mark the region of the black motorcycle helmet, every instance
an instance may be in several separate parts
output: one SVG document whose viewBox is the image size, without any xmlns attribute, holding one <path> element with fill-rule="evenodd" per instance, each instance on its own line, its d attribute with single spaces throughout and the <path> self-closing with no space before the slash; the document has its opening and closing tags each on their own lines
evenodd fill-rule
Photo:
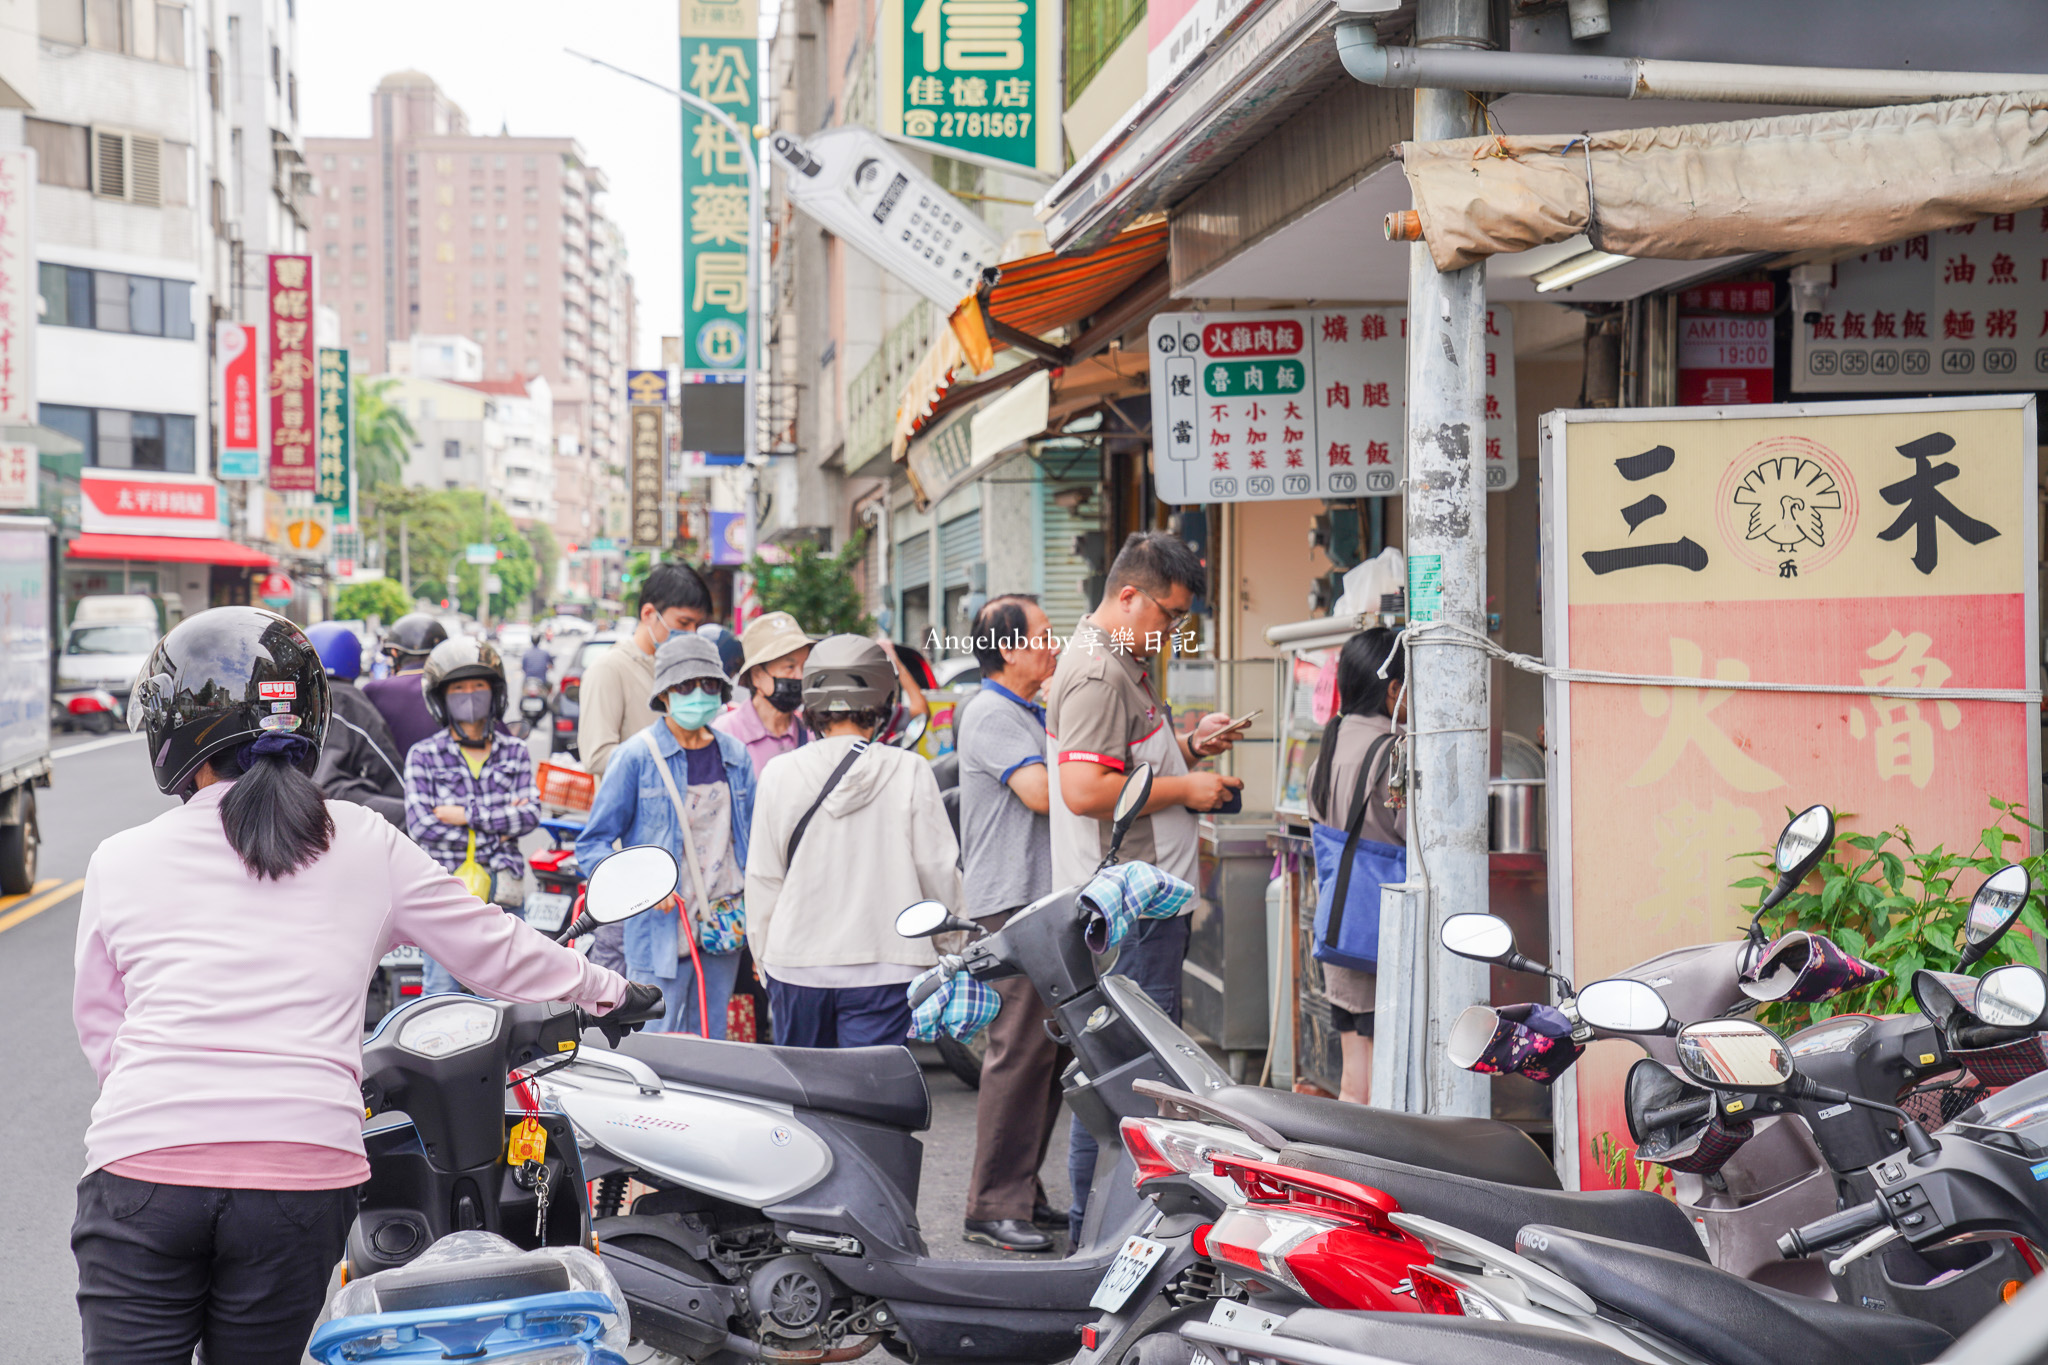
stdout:
<svg viewBox="0 0 2048 1365">
<path fill-rule="evenodd" d="M 145 734 L 155 779 L 161 793 L 187 797 L 199 767 L 214 755 L 281 732 L 307 739 L 293 765 L 309 776 L 315 771 L 330 711 L 329 687 L 318 653 L 305 634 L 284 616 L 253 606 L 225 606 L 207 610 L 180 623 L 160 641 L 137 676 L 127 709 L 129 729 Z"/>
<path fill-rule="evenodd" d="M 446 687 L 451 683 L 468 679 L 484 679 L 490 683 L 492 700 L 491 717 L 503 716 L 507 701 L 507 683 L 502 657 L 495 644 L 465 636 L 447 640 L 434 647 L 427 660 L 422 685 L 425 703 L 434 720 L 443 727 L 450 723 L 445 704 Z"/>
<path fill-rule="evenodd" d="M 427 656 L 439 645 L 448 639 L 446 627 L 436 618 L 420 611 L 402 616 L 394 622 L 384 641 L 383 649 L 397 662 L 403 663 L 409 659 Z"/>
</svg>

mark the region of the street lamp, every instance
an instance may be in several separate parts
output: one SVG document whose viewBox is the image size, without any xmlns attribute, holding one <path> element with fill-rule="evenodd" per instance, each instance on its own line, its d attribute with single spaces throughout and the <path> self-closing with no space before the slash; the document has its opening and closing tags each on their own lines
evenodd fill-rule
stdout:
<svg viewBox="0 0 2048 1365">
<path fill-rule="evenodd" d="M 760 236 L 764 205 L 759 163 L 752 130 L 743 128 L 730 115 L 693 93 L 661 83 L 598 58 L 566 48 L 566 53 L 651 87 L 712 118 L 747 152 L 744 158 L 749 202 L 749 220 L 747 238 L 748 326 L 743 398 L 746 415 L 744 438 L 744 547 L 750 563 L 758 550 L 757 500 L 758 426 L 755 404 L 759 388 L 758 366 L 762 332 Z M 689 288 L 686 271 L 682 287 Z"/>
</svg>

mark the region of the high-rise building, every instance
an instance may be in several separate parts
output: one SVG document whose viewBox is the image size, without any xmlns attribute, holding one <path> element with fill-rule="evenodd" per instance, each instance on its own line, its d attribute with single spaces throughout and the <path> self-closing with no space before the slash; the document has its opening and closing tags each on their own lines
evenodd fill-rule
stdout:
<svg viewBox="0 0 2048 1365">
<path fill-rule="evenodd" d="M 465 334 L 481 347 L 489 381 L 544 376 L 553 396 L 555 532 L 571 544 L 608 534 L 603 518 L 612 470 L 622 458 L 631 289 L 623 237 L 598 202 L 608 183 L 573 138 L 473 134 L 462 111 L 425 73 L 403 71 L 383 78 L 374 94 L 370 138 L 309 138 L 306 152 L 319 185 L 310 225 L 324 300 L 338 311 L 343 339 L 366 374 L 390 370 L 389 346 L 418 334 Z"/>
</svg>

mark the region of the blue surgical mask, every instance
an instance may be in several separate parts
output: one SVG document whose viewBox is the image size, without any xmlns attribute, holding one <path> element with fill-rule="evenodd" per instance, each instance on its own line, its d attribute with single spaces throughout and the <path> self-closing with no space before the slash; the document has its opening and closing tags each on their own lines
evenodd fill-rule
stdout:
<svg viewBox="0 0 2048 1365">
<path fill-rule="evenodd" d="M 670 694 L 667 699 L 667 711 L 671 719 L 685 730 L 701 729 L 717 716 L 724 706 L 718 695 L 695 691 Z"/>
</svg>

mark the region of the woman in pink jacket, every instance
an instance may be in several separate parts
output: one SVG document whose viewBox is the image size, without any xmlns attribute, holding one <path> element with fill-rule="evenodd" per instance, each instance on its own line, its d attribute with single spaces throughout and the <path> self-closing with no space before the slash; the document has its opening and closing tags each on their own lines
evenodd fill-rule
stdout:
<svg viewBox="0 0 2048 1365">
<path fill-rule="evenodd" d="M 221 607 L 188 619 L 164 637 L 136 682 L 128 722 L 145 734 L 158 787 L 186 804 L 101 843 L 87 871 L 77 940 L 74 1017 L 82 1045 L 100 1080 L 72 1237 L 88 1365 L 185 1362 L 200 1344 L 210 1365 L 296 1365 L 355 1214 L 356 1189 L 369 1175 L 360 1134 L 361 1021 L 367 981 L 392 943 L 416 943 L 468 982 L 508 1000 L 569 1000 L 593 1012 L 644 1016 L 648 994 L 479 900 L 385 820 L 361 806 L 324 801 L 311 779 L 330 711 L 327 684 L 315 649 L 289 620 L 253 607 Z"/>
</svg>

